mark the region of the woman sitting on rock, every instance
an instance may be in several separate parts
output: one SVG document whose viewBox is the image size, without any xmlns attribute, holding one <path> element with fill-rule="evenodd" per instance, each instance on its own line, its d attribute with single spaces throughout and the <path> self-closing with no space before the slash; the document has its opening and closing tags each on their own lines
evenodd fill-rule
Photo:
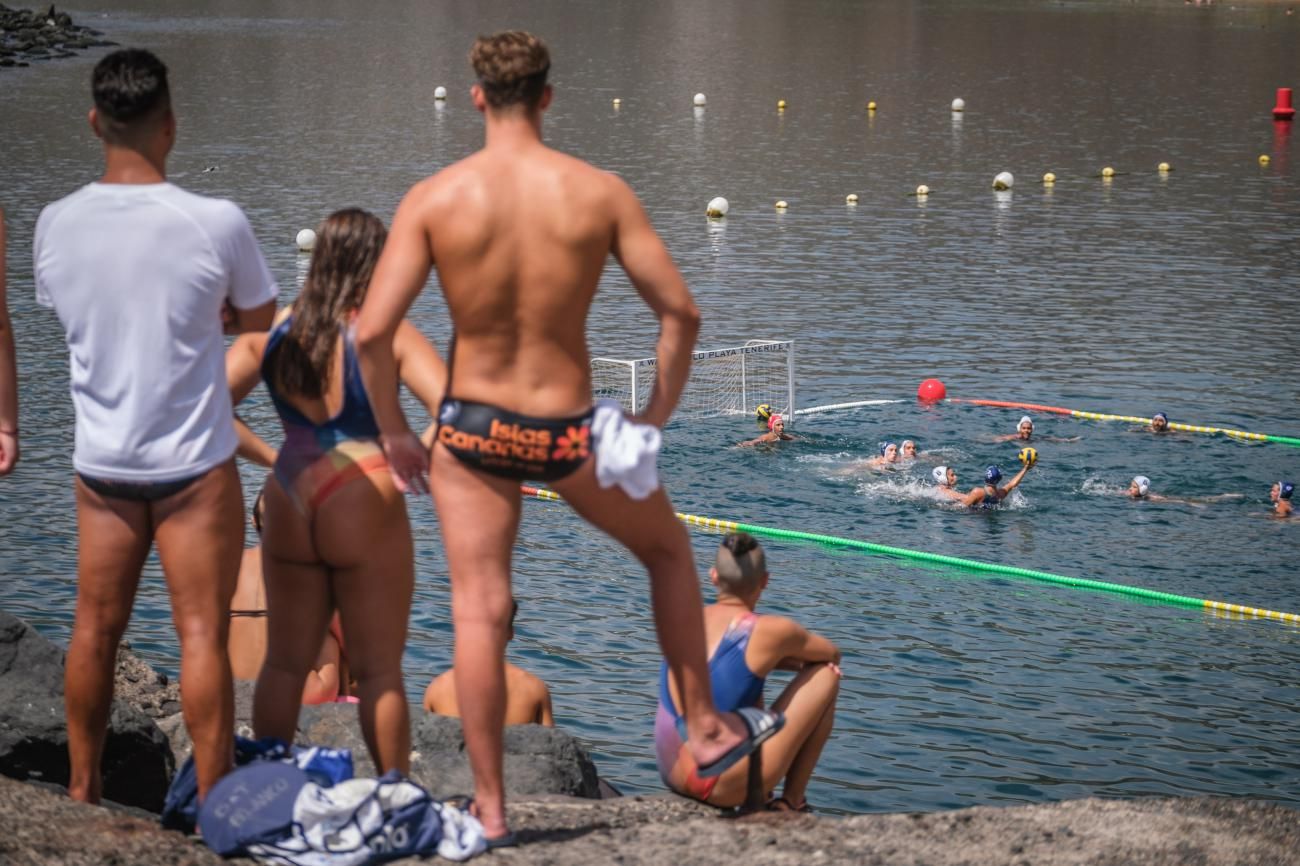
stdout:
<svg viewBox="0 0 1300 866">
<path fill-rule="evenodd" d="M 709 666 L 714 702 L 722 713 L 762 706 L 765 678 L 775 669 L 799 672 L 772 705 L 773 710 L 784 714 L 785 724 L 761 746 L 764 791 L 773 791 L 782 783 L 782 794 L 768 803 L 770 810 L 811 811 L 804 797 L 809 780 L 832 729 L 841 673 L 838 666 L 841 655 L 834 644 L 785 617 L 755 614 L 755 605 L 769 581 L 763 548 L 747 533 L 731 533 L 724 538 L 709 576 L 717 591 L 717 600 L 703 609 L 707 642 L 711 648 Z M 745 799 L 749 759 L 743 760 L 716 778 L 700 778 L 682 732 L 678 690 L 665 664 L 662 669 L 655 735 L 658 766 L 665 784 L 678 793 L 721 808 L 739 806 Z"/>
</svg>

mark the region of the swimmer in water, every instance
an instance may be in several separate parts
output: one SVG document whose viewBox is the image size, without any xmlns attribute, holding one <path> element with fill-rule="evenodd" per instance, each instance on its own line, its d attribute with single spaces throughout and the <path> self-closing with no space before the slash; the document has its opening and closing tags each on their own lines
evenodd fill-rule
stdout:
<svg viewBox="0 0 1300 866">
<path fill-rule="evenodd" d="M 1027 442 L 1033 439 L 1034 421 L 1027 415 L 1021 418 L 1017 425 L 1017 431 L 1013 434 L 1008 434 L 995 437 L 994 442 L 1023 441 Z M 1065 437 L 1041 436 L 1038 441 L 1055 442 L 1062 443 L 1080 441 L 1081 437 Z"/>
<path fill-rule="evenodd" d="M 1026 441 L 1030 441 L 1033 434 L 1034 424 L 1032 419 L 1026 415 L 1021 418 L 1017 425 L 1017 429 L 1015 433 L 995 437 L 994 442 L 1003 442 L 1019 440 Z"/>
<path fill-rule="evenodd" d="M 954 499 L 962 499 L 965 495 L 956 489 L 957 473 L 951 467 L 939 466 L 932 471 L 932 476 L 936 484 L 936 490 L 943 496 Z"/>
<path fill-rule="evenodd" d="M 1278 517 L 1288 517 L 1293 513 L 1293 507 L 1291 501 L 1295 487 L 1294 483 L 1280 480 L 1274 483 L 1271 489 L 1270 499 L 1274 503 L 1273 514 Z"/>
<path fill-rule="evenodd" d="M 962 498 L 962 504 L 973 509 L 995 509 L 1021 482 L 1025 475 L 1035 463 L 1027 461 L 1020 471 L 1009 481 L 1002 485 L 998 485 L 1003 477 L 1000 468 L 993 464 L 986 468 L 984 484 L 973 489 Z"/>
<path fill-rule="evenodd" d="M 1168 416 L 1163 412 L 1157 412 L 1152 417 L 1149 425 L 1147 431 L 1158 434 L 1168 432 L 1169 428 L 1169 423 Z"/>
<path fill-rule="evenodd" d="M 916 459 L 918 452 L 915 441 L 908 439 L 902 441 L 899 450 L 899 456 L 900 460 L 912 460 Z"/>
<path fill-rule="evenodd" d="M 1128 489 L 1123 494 L 1131 499 L 1155 502 L 1165 502 L 1201 508 L 1218 501 L 1241 498 L 1241 494 L 1229 493 L 1195 499 L 1189 498 L 1180 498 L 1151 493 L 1151 480 L 1147 476 L 1139 475 L 1133 478 Z"/>
<path fill-rule="evenodd" d="M 1167 501 L 1167 497 L 1150 493 L 1151 481 L 1147 476 L 1139 475 L 1133 478 L 1125 494 L 1132 499 L 1144 499 L 1150 501 Z"/>
<path fill-rule="evenodd" d="M 778 413 L 770 414 L 767 423 L 770 431 L 751 440 L 739 443 L 739 447 L 748 447 L 763 443 L 769 443 L 783 441 L 792 441 L 797 438 L 792 435 L 784 432 L 785 424 L 783 416 Z"/>
<path fill-rule="evenodd" d="M 899 462 L 899 449 L 897 443 L 891 442 L 881 442 L 879 445 L 879 456 L 871 458 L 866 461 L 868 465 L 874 468 L 879 468 Z"/>
</svg>

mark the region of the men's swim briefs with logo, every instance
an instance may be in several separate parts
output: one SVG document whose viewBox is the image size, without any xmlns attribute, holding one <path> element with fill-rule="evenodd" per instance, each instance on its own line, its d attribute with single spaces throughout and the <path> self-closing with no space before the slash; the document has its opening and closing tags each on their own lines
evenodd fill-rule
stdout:
<svg viewBox="0 0 1300 866">
<path fill-rule="evenodd" d="M 517 480 L 554 481 L 566 477 L 582 465 L 591 454 L 591 424 L 594 410 L 590 409 L 581 415 L 564 419 L 537 418 L 508 411 L 489 404 L 446 398 L 440 406 L 437 440 L 460 461 L 470 467 L 501 477 Z"/>
</svg>

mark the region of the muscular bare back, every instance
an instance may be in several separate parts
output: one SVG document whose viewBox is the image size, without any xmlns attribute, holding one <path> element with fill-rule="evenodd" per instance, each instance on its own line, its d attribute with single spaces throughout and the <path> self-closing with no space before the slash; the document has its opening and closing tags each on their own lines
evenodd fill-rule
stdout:
<svg viewBox="0 0 1300 866">
<path fill-rule="evenodd" d="M 620 196 L 631 196 L 619 179 L 537 142 L 507 150 L 486 149 L 442 171 L 415 193 L 427 230 L 432 257 L 456 328 L 453 396 L 487 402 L 522 413 L 543 416 L 574 414 L 590 406 L 590 373 L 583 326 L 602 271 L 617 236 Z"/>
</svg>

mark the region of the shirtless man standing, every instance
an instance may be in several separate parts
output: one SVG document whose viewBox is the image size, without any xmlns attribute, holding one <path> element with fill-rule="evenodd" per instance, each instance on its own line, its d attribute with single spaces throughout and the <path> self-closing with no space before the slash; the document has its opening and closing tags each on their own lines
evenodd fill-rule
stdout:
<svg viewBox="0 0 1300 866">
<path fill-rule="evenodd" d="M 452 584 L 457 692 L 476 788 L 476 808 L 486 834 L 495 844 L 509 844 L 502 780 L 502 729 L 505 706 L 504 653 L 511 607 L 510 564 L 521 513 L 521 479 L 548 481 L 581 516 L 628 547 L 650 573 L 655 621 L 660 643 L 682 695 L 688 746 L 705 775 L 721 775 L 781 726 L 781 717 L 766 713 L 751 719 L 716 711 L 710 693 L 698 580 L 689 539 L 661 487 L 636 500 L 617 486 L 601 487 L 592 453 L 592 394 L 585 322 L 604 264 L 612 253 L 660 322 L 656 386 L 639 421 L 660 428 L 668 420 L 686 383 L 700 315 L 681 277 L 631 189 L 620 179 L 542 144 L 541 117 L 551 101 L 548 51 L 540 39 L 516 30 L 478 39 L 469 58 L 480 82 L 470 90 L 474 104 L 485 115 L 486 143 L 482 150 L 415 185 L 400 204 L 355 333 L 365 380 L 392 471 L 402 484 L 424 490 L 430 455 L 407 425 L 398 401 L 391 348 L 394 330 L 435 266 L 455 329 L 448 362 L 450 378 L 428 476 L 441 524 Z"/>
<path fill-rule="evenodd" d="M 234 701 L 227 649 L 229 604 L 241 560 L 243 503 L 234 458 L 237 440 L 225 377 L 222 332 L 265 329 L 273 318 L 277 290 L 245 215 L 234 203 L 188 193 L 166 181 L 166 161 L 177 136 L 165 65 L 149 51 L 128 48 L 106 55 L 94 68 L 89 124 L 102 143 L 105 165 L 102 177 L 43 209 L 35 229 L 34 268 L 37 301 L 56 310 L 70 353 L 70 388 L 76 416 L 73 462 L 78 528 L 77 605 L 64 671 L 72 799 L 95 803 L 102 797 L 101 761 L 111 709 L 117 648 L 131 613 L 144 562 L 156 542 L 180 643 L 182 714 L 192 738 L 200 799 L 233 764 Z"/>
</svg>

